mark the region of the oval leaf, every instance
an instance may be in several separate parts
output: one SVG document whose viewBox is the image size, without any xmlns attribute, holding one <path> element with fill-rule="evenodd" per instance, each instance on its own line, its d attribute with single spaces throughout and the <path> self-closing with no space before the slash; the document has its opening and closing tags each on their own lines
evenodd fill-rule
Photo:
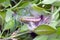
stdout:
<svg viewBox="0 0 60 40">
<path fill-rule="evenodd" d="M 35 33 L 39 35 L 44 34 L 50 34 L 55 32 L 56 30 L 51 27 L 47 25 L 41 25 L 37 27 L 34 31 Z"/>
</svg>

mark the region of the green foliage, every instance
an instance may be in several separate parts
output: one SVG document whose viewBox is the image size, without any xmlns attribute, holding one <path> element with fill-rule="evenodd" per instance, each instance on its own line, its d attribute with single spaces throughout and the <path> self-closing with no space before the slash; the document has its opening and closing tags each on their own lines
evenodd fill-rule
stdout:
<svg viewBox="0 0 60 40">
<path fill-rule="evenodd" d="M 28 31 L 28 28 L 26 24 L 25 24 L 21 27 L 20 32 Z"/>
<path fill-rule="evenodd" d="M 60 0 L 58 0 L 54 2 L 53 5 L 56 6 L 60 6 Z"/>
<path fill-rule="evenodd" d="M 12 6 L 10 4 L 10 0 L 4 0 L 6 1 L 1 4 L 5 7 Z"/>
<path fill-rule="evenodd" d="M 5 19 L 6 13 L 7 12 L 3 11 L 1 13 L 0 11 L 0 16 L 4 19 Z"/>
<path fill-rule="evenodd" d="M 24 8 L 28 6 L 29 4 L 29 2 L 23 2 L 21 5 L 22 8 Z M 19 6 L 20 6 L 20 5 L 19 4 Z"/>
<path fill-rule="evenodd" d="M 7 22 L 11 20 L 13 12 L 14 11 L 8 10 L 7 9 L 5 21 Z"/>
<path fill-rule="evenodd" d="M 6 23 L 5 23 L 3 31 L 6 30 L 13 28 L 15 23 L 13 19 L 11 19 L 11 20 Z"/>
<path fill-rule="evenodd" d="M 0 32 L 0 38 L 2 38 L 2 40 L 7 40 L 13 38 L 13 39 L 16 38 L 18 40 L 18 39 L 21 40 L 60 40 L 60 0 L 0 0 L 0 29 L 1 27 Z M 36 33 L 32 35 L 31 33 L 33 33 L 31 32 Z M 23 19 L 21 18 L 26 17 Z M 41 16 L 42 14 L 42 18 Z M 30 18 L 32 19 L 29 19 Z"/>
<path fill-rule="evenodd" d="M 51 4 L 55 2 L 57 0 L 43 0 L 42 3 L 45 4 Z"/>
<path fill-rule="evenodd" d="M 32 7 L 34 10 L 39 11 L 43 11 L 44 9 L 39 7 L 35 4 L 33 4 Z"/>
<path fill-rule="evenodd" d="M 57 34 L 60 35 L 60 26 L 58 26 L 57 30 Z"/>
<path fill-rule="evenodd" d="M 39 35 L 48 34 L 54 33 L 55 31 L 56 30 L 51 27 L 47 25 L 41 25 L 35 29 L 34 32 Z"/>
<path fill-rule="evenodd" d="M 5 1 L 7 0 L 1 0 L 0 3 L 4 2 Z"/>
<path fill-rule="evenodd" d="M 33 39 L 34 40 L 47 40 L 48 38 L 48 36 L 38 36 Z"/>
</svg>

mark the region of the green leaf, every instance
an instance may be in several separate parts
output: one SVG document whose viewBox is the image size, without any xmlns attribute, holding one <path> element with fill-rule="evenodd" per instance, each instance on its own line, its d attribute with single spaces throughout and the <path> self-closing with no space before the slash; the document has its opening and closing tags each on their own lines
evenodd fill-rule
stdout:
<svg viewBox="0 0 60 40">
<path fill-rule="evenodd" d="M 60 35 L 60 26 L 58 26 L 57 29 L 57 34 Z"/>
<path fill-rule="evenodd" d="M 5 23 L 3 31 L 6 30 L 13 28 L 15 23 L 14 19 L 11 19 L 11 20 L 6 23 Z"/>
<path fill-rule="evenodd" d="M 29 14 L 29 11 L 27 11 L 24 9 L 19 9 L 21 10 L 17 10 L 18 15 L 23 16 L 25 16 Z"/>
<path fill-rule="evenodd" d="M 32 3 L 36 3 L 40 0 L 33 0 Z"/>
<path fill-rule="evenodd" d="M 58 0 L 52 4 L 55 6 L 60 6 L 60 0 Z"/>
<path fill-rule="evenodd" d="M 45 4 L 51 4 L 55 2 L 57 0 L 43 0 L 42 3 Z"/>
<path fill-rule="evenodd" d="M 12 11 L 8 9 L 6 13 L 6 16 L 5 20 L 6 22 L 10 21 L 12 17 L 13 11 Z"/>
<path fill-rule="evenodd" d="M 60 39 L 58 35 L 57 34 L 53 34 L 48 36 L 48 40 L 59 40 Z"/>
<path fill-rule="evenodd" d="M 51 21 L 49 25 L 50 26 L 55 29 L 56 29 L 56 27 L 59 21 Z"/>
<path fill-rule="evenodd" d="M 10 1 L 11 0 L 4 0 L 6 1 L 1 4 L 5 7 L 11 6 Z"/>
<path fill-rule="evenodd" d="M 3 11 L 1 13 L 0 11 L 0 16 L 4 19 L 5 19 L 6 13 L 7 12 Z"/>
<path fill-rule="evenodd" d="M 29 2 L 23 2 L 21 6 L 19 7 L 23 8 L 27 7 L 29 4 Z"/>
<path fill-rule="evenodd" d="M 35 33 L 39 35 L 44 34 L 51 34 L 55 32 L 56 30 L 51 27 L 47 25 L 41 25 L 37 27 L 34 31 Z"/>
<path fill-rule="evenodd" d="M 52 18 L 53 20 L 57 20 L 59 17 L 59 13 L 55 13 L 57 14 L 53 13 Z"/>
<path fill-rule="evenodd" d="M 0 25 L 3 25 L 4 23 L 4 21 L 6 16 L 6 12 L 2 11 L 1 13 L 0 11 Z"/>
<path fill-rule="evenodd" d="M 38 36 L 33 39 L 34 40 L 47 40 L 48 36 Z"/>
<path fill-rule="evenodd" d="M 47 13 L 45 14 L 50 13 L 44 9 L 45 8 L 40 7 L 35 4 L 33 4 L 31 8 L 33 10 L 41 14 L 44 14 Z"/>
<path fill-rule="evenodd" d="M 33 4 L 32 6 L 32 10 L 33 9 L 37 11 L 40 12 L 44 10 L 43 8 L 39 7 L 35 4 Z"/>
<path fill-rule="evenodd" d="M 28 29 L 27 24 L 25 24 L 21 27 L 20 32 L 22 32 L 29 30 Z"/>
<path fill-rule="evenodd" d="M 2 20 L 3 20 L 1 16 L 0 17 L 0 25 L 2 25 Z"/>
<path fill-rule="evenodd" d="M 57 8 L 54 9 L 54 13 L 52 13 L 52 20 L 54 21 L 58 19 L 59 17 L 60 6 L 57 10 Z"/>
<path fill-rule="evenodd" d="M 7 0 L 0 0 L 0 4 L 1 3 L 5 1 Z"/>
<path fill-rule="evenodd" d="M 50 39 L 53 40 L 60 40 L 60 39 L 54 38 Z"/>
<path fill-rule="evenodd" d="M 22 9 L 18 10 L 17 11 L 18 15 L 22 16 L 23 15 L 26 13 L 26 10 Z"/>
</svg>

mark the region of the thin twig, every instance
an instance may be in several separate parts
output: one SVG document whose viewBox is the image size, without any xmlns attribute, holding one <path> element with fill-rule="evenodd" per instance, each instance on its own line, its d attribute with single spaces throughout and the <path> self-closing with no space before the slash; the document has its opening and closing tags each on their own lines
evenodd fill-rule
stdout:
<svg viewBox="0 0 60 40">
<path fill-rule="evenodd" d="M 22 1 L 23 0 L 20 0 L 16 5 L 9 9 L 13 9 L 17 7 Z"/>
<path fill-rule="evenodd" d="M 22 33 L 12 36 L 5 38 L 3 39 L 5 40 L 10 39 L 21 35 L 31 32 L 29 31 Z"/>
</svg>

